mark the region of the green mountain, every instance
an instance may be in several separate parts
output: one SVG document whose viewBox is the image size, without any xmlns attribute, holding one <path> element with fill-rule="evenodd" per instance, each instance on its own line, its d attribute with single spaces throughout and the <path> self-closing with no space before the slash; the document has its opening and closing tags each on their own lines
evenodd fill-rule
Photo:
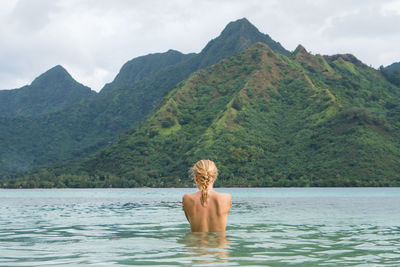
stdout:
<svg viewBox="0 0 400 267">
<path fill-rule="evenodd" d="M 30 85 L 17 89 L 0 91 L 0 177 L 6 174 L 30 170 L 35 166 L 46 162 L 54 162 L 58 160 L 58 154 L 65 150 L 70 141 L 65 136 L 64 127 L 67 123 L 61 121 L 56 123 L 50 119 L 53 115 L 80 104 L 95 98 L 97 94 L 89 88 L 75 81 L 67 71 L 61 66 L 55 66 L 38 77 Z"/>
<path fill-rule="evenodd" d="M 120 133 L 127 130 L 134 125 L 144 120 L 159 104 L 162 98 L 178 83 L 189 77 L 192 73 L 198 70 L 212 65 L 227 57 L 244 51 L 257 42 L 263 42 L 271 45 L 277 49 L 276 51 L 280 53 L 289 54 L 280 44 L 274 41 L 268 36 L 261 33 L 246 19 L 241 19 L 236 21 L 229 23 L 217 38 L 209 42 L 203 50 L 198 54 L 194 54 L 184 55 L 178 52 L 171 50 L 164 54 L 158 54 L 132 60 L 125 65 L 112 83 L 108 84 L 102 89 L 96 102 L 97 107 L 96 112 L 98 115 L 96 119 L 99 123 L 107 122 L 107 125 L 115 131 L 110 135 L 115 137 L 115 133 Z M 144 75 L 140 74 L 143 69 L 147 73 Z M 143 63 L 136 68 L 137 62 Z M 106 135 L 105 140 L 111 137 Z M 166 59 L 160 59 L 161 55 Z"/>
<path fill-rule="evenodd" d="M 398 63 L 394 63 L 386 67 L 381 66 L 380 69 L 381 73 L 385 76 L 386 79 L 394 84 L 399 87 L 400 87 L 400 62 L 396 62 Z"/>
<path fill-rule="evenodd" d="M 226 59 L 208 68 L 198 71 L 169 91 L 155 112 L 142 123 L 120 136 L 119 140 L 83 163 L 52 169 L 42 169 L 39 173 L 12 181 L 8 186 L 66 186 L 70 187 L 147 186 L 190 186 L 193 182 L 187 175 L 188 168 L 199 159 L 208 158 L 215 161 L 220 171 L 218 185 L 231 186 L 400 186 L 400 89 L 384 79 L 379 71 L 367 66 L 350 54 L 329 56 L 311 55 L 301 45 L 288 57 L 281 55 L 262 43 L 257 43 L 244 52 Z"/>
<path fill-rule="evenodd" d="M 179 63 L 193 57 L 196 54 L 182 54 L 181 52 L 177 51 L 171 49 L 165 53 L 157 53 L 139 57 L 131 60 L 124 64 L 118 74 L 115 78 L 113 82 L 105 85 L 101 92 L 103 94 L 111 90 L 117 90 L 121 88 L 132 86 L 136 82 L 151 77 L 161 70 L 165 68 Z"/>
<path fill-rule="evenodd" d="M 130 112 L 130 103 L 128 98 L 123 105 L 117 94 L 110 93 L 114 88 L 119 89 L 118 85 L 124 81 L 129 84 L 138 80 L 142 80 L 166 66 L 175 64 L 183 59 L 184 55 L 175 51 L 169 51 L 166 53 L 152 54 L 127 62 L 123 67 L 113 83 L 106 85 L 104 91 L 92 97 L 54 112 L 39 114 L 35 116 L 0 116 L 0 176 L 10 175 L 31 170 L 39 166 L 83 157 L 95 151 L 108 144 L 121 131 L 133 125 L 135 121 L 125 113 Z M 55 67 L 35 80 L 32 84 L 48 84 L 57 80 L 51 74 L 56 73 L 60 74 L 60 67 Z M 11 94 L 19 89 L 10 91 Z M 23 102 L 19 105 L 24 107 Z"/>
<path fill-rule="evenodd" d="M 400 62 L 396 62 L 394 63 L 393 63 L 390 65 L 384 68 L 387 70 L 390 71 L 400 71 Z"/>
<path fill-rule="evenodd" d="M 75 81 L 67 71 L 61 66 L 55 66 L 38 77 L 33 81 L 31 85 L 22 87 L 22 88 L 10 90 L 0 90 L 0 116 L 9 117 L 23 116 L 28 117 L 46 114 L 61 110 L 75 104 L 92 97 L 97 94 L 89 88 Z"/>
<path fill-rule="evenodd" d="M 244 51 L 257 42 L 261 42 L 266 44 L 273 50 L 283 55 L 288 55 L 291 53 L 282 46 L 279 42 L 275 42 L 269 35 L 263 34 L 245 18 L 243 18 L 236 21 L 229 23 L 218 38 L 211 40 L 201 52 L 202 60 L 199 62 L 200 68 L 207 67 L 227 57 Z"/>
<path fill-rule="evenodd" d="M 268 36 L 261 33 L 250 23 L 245 18 L 228 24 L 219 37 L 209 42 L 205 48 L 198 54 L 185 54 L 172 50 L 165 53 L 158 53 L 136 58 L 126 63 L 112 82 L 104 86 L 100 93 L 84 102 L 73 105 L 51 113 L 43 113 L 33 118 L 20 117 L 8 118 L 1 118 L 0 129 L 2 135 L 0 145 L 0 176 L 17 172 L 30 170 L 40 166 L 82 158 L 113 142 L 118 135 L 144 120 L 159 104 L 162 98 L 178 83 L 189 77 L 193 72 L 216 63 L 228 56 L 234 55 L 245 50 L 258 41 L 264 42 L 275 48 L 279 53 L 289 54 L 280 44 L 275 42 Z"/>
</svg>

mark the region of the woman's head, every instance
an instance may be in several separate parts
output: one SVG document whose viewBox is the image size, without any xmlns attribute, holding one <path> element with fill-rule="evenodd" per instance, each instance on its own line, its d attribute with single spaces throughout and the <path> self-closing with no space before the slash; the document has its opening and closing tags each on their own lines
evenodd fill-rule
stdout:
<svg viewBox="0 0 400 267">
<path fill-rule="evenodd" d="M 199 160 L 192 168 L 194 179 L 198 187 L 201 191 L 202 193 L 201 199 L 201 203 L 204 207 L 204 205 L 207 201 L 208 195 L 208 187 L 214 183 L 217 177 L 218 173 L 218 171 L 216 166 L 214 162 L 210 160 Z"/>
</svg>

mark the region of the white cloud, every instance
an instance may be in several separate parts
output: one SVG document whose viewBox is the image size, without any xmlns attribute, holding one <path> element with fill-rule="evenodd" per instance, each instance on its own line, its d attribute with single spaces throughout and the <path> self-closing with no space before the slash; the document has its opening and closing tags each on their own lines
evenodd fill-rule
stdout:
<svg viewBox="0 0 400 267">
<path fill-rule="evenodd" d="M 107 82 L 111 82 L 125 62 L 137 56 L 174 49 L 186 53 L 200 51 L 210 39 L 217 37 L 227 23 L 246 16 L 254 25 L 290 50 L 294 49 L 300 43 L 313 53 L 330 54 L 350 52 L 367 64 L 371 64 L 376 67 L 400 61 L 399 34 L 397 25 L 400 25 L 400 1 L 357 0 L 345 1 L 315 0 L 244 0 L 169 0 L 130 1 L 120 0 L 109 1 L 105 0 L 16 0 L 0 2 L 0 82 L 0 88 L 16 88 L 30 82 L 41 73 L 58 64 L 62 65 L 80 82 L 98 91 Z"/>
<path fill-rule="evenodd" d="M 400 15 L 400 1 L 398 0 L 396 1 L 392 1 L 383 3 L 380 10 L 382 15 L 387 16 L 394 15 L 392 14 L 399 15 Z"/>
</svg>

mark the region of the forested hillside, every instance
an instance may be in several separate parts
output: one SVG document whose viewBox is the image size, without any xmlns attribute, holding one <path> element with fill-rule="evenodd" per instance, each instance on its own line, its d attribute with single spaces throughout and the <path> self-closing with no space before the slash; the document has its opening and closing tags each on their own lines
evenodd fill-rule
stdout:
<svg viewBox="0 0 400 267">
<path fill-rule="evenodd" d="M 388 80 L 397 86 L 400 87 L 400 62 L 396 62 L 386 67 L 381 66 L 380 69 L 380 70 L 387 80 Z"/>
<path fill-rule="evenodd" d="M 267 35 L 261 33 L 246 19 L 241 19 L 228 24 L 219 37 L 209 42 L 205 48 L 198 54 L 185 54 L 172 50 L 162 53 L 152 54 L 136 58 L 126 63 L 112 82 L 104 86 L 100 93 L 92 97 L 81 97 L 84 101 L 79 101 L 65 105 L 58 105 L 48 106 L 52 95 L 55 95 L 53 103 L 57 104 L 57 100 L 65 98 L 56 89 L 66 87 L 64 83 L 59 82 L 58 75 L 52 75 L 53 79 L 42 79 L 49 76 L 47 72 L 32 83 L 35 88 L 43 88 L 42 84 L 49 85 L 41 98 L 46 99 L 35 106 L 30 105 L 25 97 L 14 101 L 6 100 L 9 104 L 15 102 L 16 109 L 4 108 L 4 112 L 15 112 L 18 117 L 0 117 L 0 130 L 1 134 L 0 151 L 0 176 L 13 175 L 26 171 L 33 170 L 37 167 L 72 160 L 79 160 L 95 152 L 114 141 L 118 135 L 144 120 L 159 104 L 161 100 L 176 84 L 185 79 L 193 72 L 216 63 L 226 57 L 242 52 L 257 42 L 264 42 L 283 54 L 290 54 L 280 44 L 274 41 Z M 48 73 L 57 71 L 67 76 L 60 67 L 56 67 Z M 24 92 L 35 93 L 34 88 L 23 88 Z M 10 90 L 11 94 L 18 90 Z"/>
<path fill-rule="evenodd" d="M 89 88 L 75 81 L 65 69 L 61 66 L 56 66 L 38 77 L 29 85 L 18 89 L 8 90 L 0 90 L 0 117 L 32 117 L 59 111 L 72 105 L 95 96 L 97 94 Z"/>
<path fill-rule="evenodd" d="M 7 181 L 7 187 L 44 187 L 81 187 L 190 186 L 193 182 L 187 175 L 188 168 L 199 159 L 208 158 L 215 161 L 220 170 L 217 184 L 227 186 L 400 186 L 400 88 L 387 81 L 380 72 L 367 66 L 350 54 L 328 56 L 312 55 L 300 45 L 289 57 L 278 53 L 263 43 L 257 43 L 244 52 L 223 60 L 217 64 L 196 72 L 169 91 L 155 111 L 145 121 L 121 135 L 118 141 L 82 163 L 67 165 L 57 168 L 48 168 L 22 178 Z"/>
</svg>

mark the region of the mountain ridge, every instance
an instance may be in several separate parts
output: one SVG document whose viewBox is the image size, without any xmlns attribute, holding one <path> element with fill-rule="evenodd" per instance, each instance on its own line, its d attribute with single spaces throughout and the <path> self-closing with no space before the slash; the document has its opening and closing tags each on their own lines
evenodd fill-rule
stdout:
<svg viewBox="0 0 400 267">
<path fill-rule="evenodd" d="M 400 87 L 400 62 L 396 62 L 385 67 L 381 66 L 379 69 L 380 71 L 386 79 L 395 85 L 399 87 Z"/>
<path fill-rule="evenodd" d="M 331 57 L 328 64 L 323 57 L 310 55 L 308 60 L 295 58 L 295 62 L 277 54 L 263 44 L 258 43 L 247 51 L 196 73 L 170 93 L 156 112 L 142 126 L 131 130 L 114 145 L 87 162 L 85 166 L 87 171 L 125 177 L 126 181 L 141 186 L 178 186 L 191 184 L 188 180 L 181 181 L 185 176 L 181 166 L 189 166 L 200 158 L 210 158 L 216 161 L 221 171 L 220 185 L 258 186 L 307 185 L 311 186 L 344 185 L 382 185 L 399 183 L 400 148 L 395 136 L 399 137 L 399 129 L 395 118 L 399 119 L 399 110 L 389 106 L 394 98 L 399 99 L 399 93 L 381 79 L 379 73 L 349 56 Z M 212 110 L 213 95 L 219 95 L 215 102 L 222 100 L 225 96 L 224 84 L 233 89 L 232 96 L 221 105 L 221 111 Z M 188 103 L 194 104 L 196 97 L 205 98 L 199 102 L 200 109 L 187 115 Z M 387 107 L 383 113 L 373 96 L 373 91 L 378 92 Z M 218 70 L 225 75 L 244 74 L 244 81 L 240 81 L 240 76 L 232 78 L 214 76 Z M 359 84 L 375 84 L 374 90 L 365 89 L 360 93 Z M 326 63 L 335 74 L 329 75 L 325 74 Z M 354 107 L 353 101 L 363 103 L 361 108 Z M 359 77 L 360 81 L 351 83 L 350 77 Z M 260 125 L 265 125 L 261 132 L 255 130 Z M 363 136 L 368 142 L 364 143 L 357 135 Z M 198 124 L 204 125 L 203 130 L 198 131 Z M 370 92 L 371 96 L 365 97 L 363 92 Z M 263 170 L 257 168 L 269 168 L 271 172 Z M 316 62 L 321 66 L 312 69 Z M 225 80 L 231 81 L 232 85 L 226 84 Z M 207 73 L 212 78 L 207 81 Z M 365 155 L 360 160 L 357 155 Z M 379 152 L 382 147 L 387 151 Z M 191 127 L 184 129 L 192 123 Z"/>
<path fill-rule="evenodd" d="M 81 84 L 72 78 L 72 77 L 61 65 L 57 65 L 35 78 L 31 84 L 15 89 L 0 91 L 0 116 L 11 117 L 20 116 L 24 117 L 25 116 L 29 117 L 52 113 L 93 97 L 97 94 L 88 87 Z"/>
<path fill-rule="evenodd" d="M 5 141 L 0 146 L 0 177 L 2 166 L 15 166 L 6 168 L 8 173 L 15 171 L 24 171 L 48 164 L 85 157 L 116 140 L 117 136 L 143 120 L 158 106 L 163 96 L 178 83 L 190 76 L 196 70 L 216 63 L 225 57 L 236 54 L 247 48 L 252 41 L 234 45 L 241 38 L 247 38 L 245 33 L 231 32 L 228 36 L 224 34 L 220 39 L 214 38 L 217 47 L 207 44 L 209 51 L 203 51 L 198 54 L 183 54 L 177 51 L 171 50 L 164 53 L 158 53 L 136 58 L 127 62 L 112 82 L 104 86 L 102 90 L 94 97 L 73 105 L 62 110 L 46 114 L 39 115 L 32 119 L 27 119 L 22 117 L 7 119 L 2 118 L 3 122 L 0 126 Z M 229 28 L 251 28 L 251 40 L 266 40 L 265 36 L 246 20 L 231 22 Z M 233 45 L 229 50 L 222 44 Z M 8 157 L 12 152 L 16 157 Z M 31 134 L 24 130 L 30 128 Z"/>
<path fill-rule="evenodd" d="M 122 134 L 118 140 L 84 162 L 53 169 L 45 169 L 25 180 L 14 180 L 10 186 L 27 186 L 27 182 L 35 186 L 82 187 L 127 187 L 148 186 L 152 187 L 189 186 L 193 183 L 186 176 L 186 168 L 202 157 L 216 161 L 220 173 L 216 186 L 400 186 L 400 145 L 397 140 L 400 136 L 400 107 L 397 103 L 400 98 L 399 89 L 385 80 L 378 71 L 356 61 L 350 56 L 325 57 L 308 53 L 305 49 L 286 57 L 277 53 L 264 44 L 258 42 L 247 50 L 237 55 L 229 57 L 214 65 L 196 72 L 168 92 L 154 113 L 139 125 Z"/>
</svg>

